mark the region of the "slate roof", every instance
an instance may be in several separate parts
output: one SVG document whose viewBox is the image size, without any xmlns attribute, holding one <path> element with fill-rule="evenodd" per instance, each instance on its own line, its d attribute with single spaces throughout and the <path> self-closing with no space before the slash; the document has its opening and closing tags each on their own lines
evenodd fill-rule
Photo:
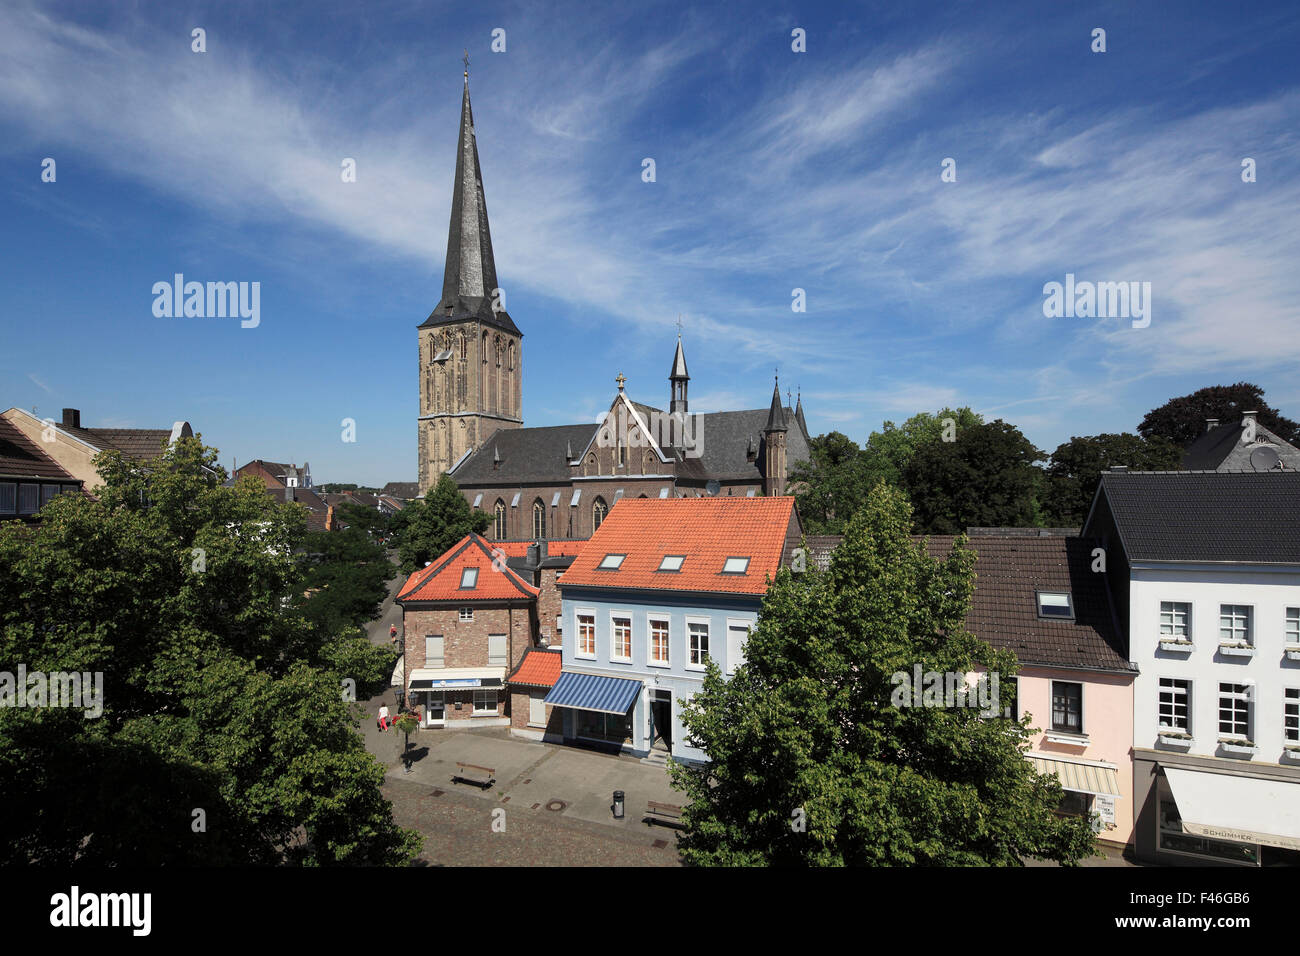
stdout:
<svg viewBox="0 0 1300 956">
<path fill-rule="evenodd" d="M 606 588 L 762 595 L 767 591 L 768 579 L 778 570 L 792 519 L 796 521 L 793 496 L 776 497 L 729 497 L 624 499 L 609 514 L 577 556 L 559 583 L 560 589 L 577 586 Z M 736 555 L 750 558 L 745 574 L 722 574 L 725 559 Z M 685 555 L 679 572 L 658 571 L 664 555 Z M 618 570 L 601 570 L 597 567 L 610 552 L 627 555 Z"/>
<path fill-rule="evenodd" d="M 518 666 L 506 679 L 507 684 L 523 685 L 534 687 L 552 687 L 558 680 L 561 672 L 562 654 L 560 649 L 529 648 Z"/>
<path fill-rule="evenodd" d="M 20 430 L 6 419 L 0 417 L 0 476 L 8 478 L 45 478 L 68 482 L 77 480 L 59 465 L 34 443 Z"/>
<path fill-rule="evenodd" d="M 1112 671 L 1131 671 L 1102 576 L 1091 572 L 1092 550 L 1098 543 L 1054 529 L 1042 536 L 1036 528 L 971 529 L 967 547 L 976 553 L 976 580 L 966 624 L 971 633 L 995 647 L 1013 651 L 1021 663 Z M 1036 605 L 1038 590 L 1068 590 L 1075 607 L 1075 621 L 1039 619 Z M 824 571 L 842 536 L 808 536 L 806 540 L 808 566 Z M 931 557 L 942 559 L 949 554 L 956 536 L 930 536 L 927 550 Z M 918 544 L 924 537 L 912 536 Z"/>
<path fill-rule="evenodd" d="M 396 498 L 409 500 L 419 497 L 418 488 L 418 482 L 388 482 L 381 490 L 380 494 L 390 496 Z"/>
<path fill-rule="evenodd" d="M 598 427 L 595 423 L 497 430 L 449 474 L 463 488 L 536 482 L 567 484 L 571 477 L 566 451 L 569 446 L 577 456 L 592 441 Z M 704 413 L 699 428 L 701 456 L 682 458 L 677 464 L 678 481 L 703 483 L 709 480 L 760 482 L 762 475 L 761 466 L 765 456 L 765 442 L 762 436 L 771 409 L 748 410 Z M 788 430 L 786 442 L 787 469 L 809 457 L 807 438 L 801 427 Z M 758 443 L 758 454 L 754 461 L 747 460 L 747 448 L 751 437 Z M 635 401 L 631 403 L 643 415 L 663 411 Z M 794 418 L 794 411 L 786 407 L 784 413 L 787 422 Z M 500 468 L 493 469 L 494 455 L 500 453 Z"/>
<path fill-rule="evenodd" d="M 1236 562 L 1270 564 L 1300 564 L 1300 472 L 1108 472 L 1103 473 L 1098 494 L 1084 532 L 1090 534 L 1097 519 L 1097 504 L 1104 494 L 1114 518 L 1121 544 L 1130 561 Z"/>
<path fill-rule="evenodd" d="M 539 589 L 527 583 L 507 566 L 494 567 L 495 560 L 491 550 L 491 543 L 472 532 L 428 566 L 413 573 L 402 586 L 396 599 L 398 603 L 430 601 L 444 601 L 468 604 L 485 601 L 526 600 L 538 597 Z M 478 573 L 474 589 L 461 588 L 462 571 L 467 568 L 478 568 Z"/>
<path fill-rule="evenodd" d="M 59 430 L 84 442 L 102 451 L 113 450 L 121 452 L 125 457 L 138 461 L 145 461 L 160 457 L 165 451 L 171 438 L 172 429 L 87 428 L 61 424 L 55 424 Z M 192 434 L 188 427 L 183 434 Z"/>
<path fill-rule="evenodd" d="M 1243 424 L 1230 422 L 1218 426 L 1203 433 L 1187 447 L 1183 455 L 1182 468 L 1189 471 L 1211 471 L 1231 467 L 1235 470 L 1257 470 L 1252 467 L 1228 465 L 1228 458 L 1240 449 L 1244 453 L 1235 457 L 1245 457 L 1245 453 L 1264 443 L 1275 451 L 1288 468 L 1295 469 L 1300 461 L 1300 451 L 1258 422 L 1255 426 L 1255 433 L 1259 442 L 1242 446 L 1241 441 L 1243 433 Z"/>
<path fill-rule="evenodd" d="M 970 632 L 996 648 L 1012 650 L 1022 663 L 1099 670 L 1132 672 L 1102 576 L 1091 571 L 1092 551 L 1098 542 L 1078 537 L 1057 535 L 1036 537 L 1015 534 L 970 536 L 967 547 L 976 553 L 976 581 L 966 625 Z M 1074 621 L 1038 618 L 1036 592 L 1040 590 L 1069 591 L 1075 611 Z M 928 554 L 941 559 L 951 551 L 955 535 L 933 536 L 929 539 Z"/>
</svg>

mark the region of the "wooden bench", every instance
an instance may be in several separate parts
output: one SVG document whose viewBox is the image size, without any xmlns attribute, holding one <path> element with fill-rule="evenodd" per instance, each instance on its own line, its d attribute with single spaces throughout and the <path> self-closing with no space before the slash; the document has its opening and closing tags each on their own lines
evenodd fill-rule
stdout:
<svg viewBox="0 0 1300 956">
<path fill-rule="evenodd" d="M 647 825 L 659 823 L 681 829 L 685 826 L 681 822 L 682 806 L 653 801 L 647 801 L 646 819 Z"/>
<path fill-rule="evenodd" d="M 457 772 L 452 778 L 452 782 L 463 782 L 478 786 L 485 790 L 491 787 L 495 782 L 495 769 L 461 762 L 457 762 Z"/>
</svg>

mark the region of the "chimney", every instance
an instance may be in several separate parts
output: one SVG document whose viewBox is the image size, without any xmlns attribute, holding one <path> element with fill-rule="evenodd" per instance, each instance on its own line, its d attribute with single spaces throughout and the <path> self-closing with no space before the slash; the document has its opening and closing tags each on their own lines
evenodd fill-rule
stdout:
<svg viewBox="0 0 1300 956">
<path fill-rule="evenodd" d="M 1208 418 L 1204 421 L 1206 426 L 1205 431 L 1208 433 L 1218 427 L 1219 423 L 1219 419 L 1215 418 Z"/>
<path fill-rule="evenodd" d="M 287 484 L 284 490 L 284 499 L 286 503 L 295 501 L 294 491 L 293 487 Z"/>
<path fill-rule="evenodd" d="M 1243 428 L 1248 422 L 1253 426 L 1257 424 L 1256 419 L 1258 413 L 1257 410 L 1247 410 L 1242 412 L 1242 422 Z"/>
<path fill-rule="evenodd" d="M 64 427 L 81 428 L 80 417 L 80 410 L 71 408 L 64 408 L 62 411 L 62 424 Z"/>
<path fill-rule="evenodd" d="M 536 568 L 539 563 L 539 548 L 538 544 L 530 544 L 527 549 L 527 561 L 530 567 Z"/>
</svg>

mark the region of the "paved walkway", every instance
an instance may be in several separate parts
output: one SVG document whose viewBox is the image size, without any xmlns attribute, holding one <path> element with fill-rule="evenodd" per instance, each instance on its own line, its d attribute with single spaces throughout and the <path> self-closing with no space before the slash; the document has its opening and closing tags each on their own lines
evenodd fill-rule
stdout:
<svg viewBox="0 0 1300 956">
<path fill-rule="evenodd" d="M 393 804 L 396 823 L 422 832 L 426 845 L 416 865 L 617 866 L 679 866 L 675 829 L 642 823 L 647 799 L 679 804 L 683 796 L 671 788 L 667 771 L 631 758 L 511 737 L 508 727 L 473 730 L 421 729 L 411 736 L 412 771 L 406 774 L 401 759 L 403 740 L 399 732 L 380 732 L 375 722 L 379 706 L 384 703 L 395 714 L 396 693 L 392 688 L 362 705 L 361 730 L 368 750 L 389 768 L 383 787 L 384 794 Z M 403 578 L 392 580 L 379 617 L 366 627 L 371 643 L 388 645 L 390 624 L 401 630 L 401 609 L 392 602 Z M 495 768 L 496 783 L 488 789 L 452 781 L 457 761 Z M 611 810 L 613 790 L 625 790 L 625 818 L 615 821 Z"/>
</svg>

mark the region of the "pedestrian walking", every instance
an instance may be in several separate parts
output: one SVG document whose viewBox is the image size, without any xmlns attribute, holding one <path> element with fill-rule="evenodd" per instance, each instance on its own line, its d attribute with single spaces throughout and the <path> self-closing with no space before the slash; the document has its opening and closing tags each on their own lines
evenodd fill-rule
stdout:
<svg viewBox="0 0 1300 956">
<path fill-rule="evenodd" d="M 380 706 L 377 723 L 381 732 L 388 730 L 389 711 L 386 704 Z"/>
<path fill-rule="evenodd" d="M 395 625 L 390 625 L 390 642 L 395 643 L 397 635 L 397 629 Z"/>
</svg>

